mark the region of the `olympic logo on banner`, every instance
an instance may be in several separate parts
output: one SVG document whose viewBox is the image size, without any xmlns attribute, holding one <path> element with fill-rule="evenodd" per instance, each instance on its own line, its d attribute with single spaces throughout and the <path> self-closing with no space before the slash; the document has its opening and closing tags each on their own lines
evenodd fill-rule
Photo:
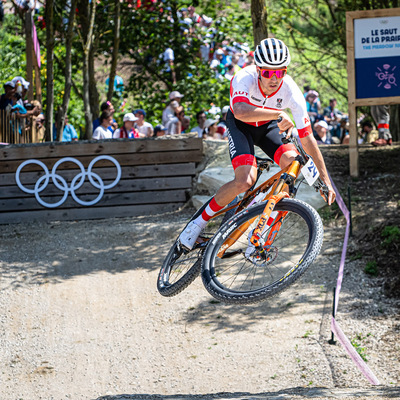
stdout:
<svg viewBox="0 0 400 400">
<path fill-rule="evenodd" d="M 100 201 L 103 196 L 105 190 L 110 189 L 117 185 L 121 177 L 121 168 L 119 163 L 112 156 L 103 155 L 97 157 L 91 161 L 86 172 L 82 163 L 77 159 L 70 157 L 66 157 L 59 160 L 55 163 L 50 173 L 48 168 L 42 161 L 33 159 L 24 161 L 18 168 L 16 172 L 16 181 L 19 188 L 26 193 L 34 194 L 38 202 L 43 206 L 49 208 L 55 208 L 63 204 L 66 200 L 70 192 L 72 197 L 78 204 L 85 206 L 90 206 L 95 204 Z M 20 182 L 20 174 L 22 169 L 28 164 L 36 164 L 43 168 L 45 174 L 38 179 L 33 190 L 26 187 Z M 101 160 L 109 160 L 114 164 L 117 170 L 117 177 L 110 183 L 106 186 L 99 175 L 92 171 L 93 165 Z M 46 188 L 51 177 L 53 184 L 61 191 L 64 192 L 63 197 L 57 203 L 47 203 L 40 197 L 40 193 Z M 90 201 L 84 201 L 78 198 L 76 192 L 83 184 L 87 176 L 92 185 L 100 191 L 97 197 Z M 72 180 L 70 187 L 66 180 L 60 175 L 56 173 L 57 167 L 66 162 L 71 162 L 77 165 L 81 172 L 76 175 Z"/>
</svg>

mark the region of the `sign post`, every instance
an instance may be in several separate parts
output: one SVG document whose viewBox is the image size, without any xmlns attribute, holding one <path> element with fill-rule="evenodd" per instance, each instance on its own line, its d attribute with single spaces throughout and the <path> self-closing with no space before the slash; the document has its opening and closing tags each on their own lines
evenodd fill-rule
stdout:
<svg viewBox="0 0 400 400">
<path fill-rule="evenodd" d="M 388 9 L 346 12 L 347 63 L 348 81 L 349 127 L 350 138 L 349 142 L 350 176 L 359 177 L 358 142 L 356 115 L 356 106 L 363 106 L 400 104 L 400 8 Z"/>
</svg>

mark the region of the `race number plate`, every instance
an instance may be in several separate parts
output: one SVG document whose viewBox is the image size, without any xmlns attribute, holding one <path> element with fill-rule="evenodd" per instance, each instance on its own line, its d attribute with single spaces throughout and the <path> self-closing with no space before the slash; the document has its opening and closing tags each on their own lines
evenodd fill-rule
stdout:
<svg viewBox="0 0 400 400">
<path fill-rule="evenodd" d="M 304 177 L 309 185 L 312 186 L 318 178 L 319 176 L 319 172 L 312 159 L 310 158 L 306 164 L 304 166 L 301 171 Z"/>
</svg>

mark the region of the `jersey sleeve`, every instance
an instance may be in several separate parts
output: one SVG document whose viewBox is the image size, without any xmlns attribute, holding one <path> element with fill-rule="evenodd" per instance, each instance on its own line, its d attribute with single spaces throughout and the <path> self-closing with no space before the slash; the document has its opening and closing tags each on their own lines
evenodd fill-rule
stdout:
<svg viewBox="0 0 400 400">
<path fill-rule="evenodd" d="M 306 102 L 303 95 L 297 85 L 293 80 L 291 86 L 292 93 L 291 102 L 289 107 L 292 113 L 300 139 L 301 138 L 312 134 L 312 129 L 309 116 L 307 110 Z"/>
<path fill-rule="evenodd" d="M 251 83 L 251 77 L 246 71 L 242 70 L 235 74 L 235 75 L 231 81 L 230 94 L 230 106 L 232 110 L 235 103 L 242 102 L 250 104 L 249 91 Z"/>
</svg>

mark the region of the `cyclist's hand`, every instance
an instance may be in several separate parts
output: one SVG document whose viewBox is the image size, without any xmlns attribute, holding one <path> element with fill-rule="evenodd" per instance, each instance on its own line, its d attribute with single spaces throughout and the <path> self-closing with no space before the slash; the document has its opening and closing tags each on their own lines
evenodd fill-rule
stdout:
<svg viewBox="0 0 400 400">
<path fill-rule="evenodd" d="M 279 115 L 278 120 L 278 126 L 280 130 L 280 134 L 284 133 L 284 132 L 288 131 L 288 133 L 286 137 L 289 138 L 294 125 L 290 118 L 285 112 L 281 112 Z"/>
<path fill-rule="evenodd" d="M 321 190 L 320 189 L 320 193 L 324 200 L 327 201 L 328 205 L 332 205 L 335 200 L 336 196 L 335 192 L 333 188 L 330 184 L 327 184 L 328 194 L 328 198 L 326 198 L 326 194 Z"/>
</svg>

